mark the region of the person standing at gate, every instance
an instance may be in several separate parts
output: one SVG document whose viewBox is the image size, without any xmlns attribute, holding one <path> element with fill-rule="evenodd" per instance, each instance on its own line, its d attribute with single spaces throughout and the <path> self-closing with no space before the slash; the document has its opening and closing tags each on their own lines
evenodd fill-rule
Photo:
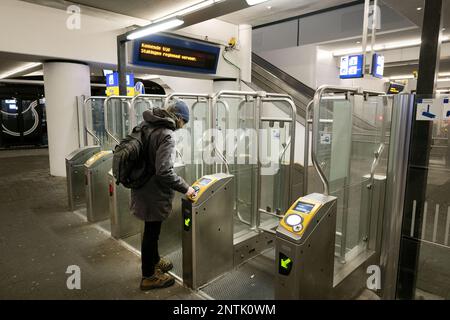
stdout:
<svg viewBox="0 0 450 320">
<path fill-rule="evenodd" d="M 191 196 L 195 194 L 195 190 L 191 187 L 180 177 L 174 171 L 175 142 L 173 132 L 183 127 L 189 120 L 189 107 L 182 101 L 178 100 L 171 102 L 167 109 L 154 108 L 143 112 L 144 124 L 149 132 L 145 147 L 145 160 L 147 168 L 152 172 L 150 179 L 140 188 L 131 188 L 131 212 L 138 218 L 145 222 L 145 226 L 141 249 L 142 271 L 142 278 L 140 287 L 143 291 L 171 286 L 176 281 L 167 272 L 173 268 L 173 264 L 168 260 L 159 256 L 158 243 L 162 223 L 172 211 L 172 202 L 175 191 Z"/>
</svg>

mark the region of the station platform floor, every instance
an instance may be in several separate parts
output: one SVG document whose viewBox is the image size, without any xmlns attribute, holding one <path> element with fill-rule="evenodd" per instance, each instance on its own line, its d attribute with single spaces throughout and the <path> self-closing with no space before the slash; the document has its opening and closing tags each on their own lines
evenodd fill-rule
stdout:
<svg viewBox="0 0 450 320">
<path fill-rule="evenodd" d="M 197 295 L 178 284 L 170 288 L 144 292 L 139 290 L 140 274 L 140 258 L 94 226 L 68 210 L 65 178 L 52 177 L 49 173 L 48 149 L 44 149 L 0 151 L 0 299 L 200 299 Z M 73 265 L 79 266 L 81 271 L 81 290 L 69 290 L 66 283 L 70 274 L 66 274 L 67 267 Z"/>
</svg>

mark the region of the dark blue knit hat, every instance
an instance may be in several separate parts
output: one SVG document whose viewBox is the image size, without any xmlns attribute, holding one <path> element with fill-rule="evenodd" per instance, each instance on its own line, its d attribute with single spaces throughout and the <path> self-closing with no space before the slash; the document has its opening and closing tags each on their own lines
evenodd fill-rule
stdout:
<svg viewBox="0 0 450 320">
<path fill-rule="evenodd" d="M 189 108 L 187 104 L 184 101 L 180 100 L 176 100 L 173 106 L 173 112 L 179 117 L 183 119 L 185 123 L 188 123 L 189 121 Z"/>
</svg>

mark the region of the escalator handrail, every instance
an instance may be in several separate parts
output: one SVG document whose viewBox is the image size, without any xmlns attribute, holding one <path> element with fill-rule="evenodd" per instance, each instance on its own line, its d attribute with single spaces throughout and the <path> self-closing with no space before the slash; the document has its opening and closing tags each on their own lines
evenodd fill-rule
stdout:
<svg viewBox="0 0 450 320">
<path fill-rule="evenodd" d="M 288 84 L 291 87 L 302 94 L 311 99 L 314 97 L 315 91 L 314 89 L 308 86 L 300 81 L 269 62 L 252 51 L 252 62 L 260 66 Z"/>
</svg>

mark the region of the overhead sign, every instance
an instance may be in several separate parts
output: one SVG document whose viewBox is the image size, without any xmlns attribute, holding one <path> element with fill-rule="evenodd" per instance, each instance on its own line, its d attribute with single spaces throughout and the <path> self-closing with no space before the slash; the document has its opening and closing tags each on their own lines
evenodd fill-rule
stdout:
<svg viewBox="0 0 450 320">
<path fill-rule="evenodd" d="M 390 82 L 389 87 L 387 93 L 390 94 L 398 94 L 402 92 L 404 90 L 405 86 L 405 85 Z"/>
<path fill-rule="evenodd" d="M 376 53 L 373 55 L 371 75 L 372 74 L 375 77 L 379 78 L 383 78 L 384 72 L 384 66 L 385 60 L 384 56 L 383 56 Z"/>
<path fill-rule="evenodd" d="M 361 55 L 354 55 L 341 57 L 340 70 L 340 79 L 362 78 L 364 73 L 363 72 L 363 65 L 364 61 L 362 53 Z"/>
<path fill-rule="evenodd" d="M 132 63 L 135 65 L 180 71 L 214 74 L 216 73 L 220 51 L 220 47 L 181 37 L 154 34 L 148 37 L 134 41 L 134 51 Z"/>
<path fill-rule="evenodd" d="M 119 77 L 118 72 L 114 72 L 106 75 L 106 95 L 109 96 L 115 96 L 119 95 Z M 134 87 L 134 74 L 130 73 L 129 72 L 126 76 L 127 96 L 134 96 L 135 92 Z"/>
</svg>

